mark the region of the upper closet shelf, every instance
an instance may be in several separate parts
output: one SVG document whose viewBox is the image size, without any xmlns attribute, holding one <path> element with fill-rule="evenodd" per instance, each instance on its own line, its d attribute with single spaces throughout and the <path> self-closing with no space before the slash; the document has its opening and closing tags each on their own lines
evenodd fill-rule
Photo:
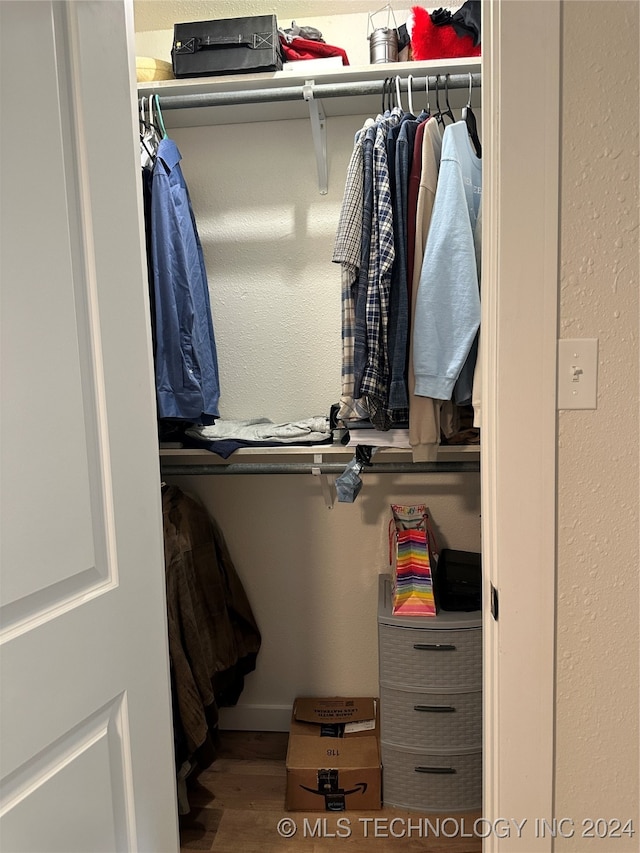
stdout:
<svg viewBox="0 0 640 853">
<path fill-rule="evenodd" d="M 445 80 L 452 109 L 460 109 L 468 102 L 471 85 L 476 91 L 480 84 L 481 57 L 462 60 L 435 60 L 428 62 L 395 63 L 327 69 L 304 74 L 304 62 L 290 64 L 295 69 L 263 74 L 184 79 L 138 84 L 139 98 L 158 95 L 166 128 L 189 127 L 306 118 L 310 119 L 318 170 L 319 189 L 322 194 L 326 194 L 328 183 L 326 149 L 326 116 L 350 115 L 374 116 L 381 111 L 383 89 L 386 78 L 399 78 L 392 91 L 400 90 L 403 109 L 408 109 L 408 88 L 410 84 L 415 114 L 419 113 L 429 102 L 433 108 L 436 103 L 436 83 L 438 83 L 440 105 L 445 106 Z M 480 100 L 477 91 L 471 93 L 473 108 L 479 108 Z"/>
</svg>

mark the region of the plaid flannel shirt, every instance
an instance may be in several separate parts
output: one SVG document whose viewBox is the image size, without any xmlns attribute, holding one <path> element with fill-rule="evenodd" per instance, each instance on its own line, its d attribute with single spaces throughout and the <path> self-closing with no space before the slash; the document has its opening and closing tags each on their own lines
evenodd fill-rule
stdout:
<svg viewBox="0 0 640 853">
<path fill-rule="evenodd" d="M 357 283 L 361 257 L 361 248 L 363 205 L 363 129 L 356 134 L 354 147 L 348 167 L 344 194 L 335 241 L 332 261 L 341 264 L 342 361 L 341 376 L 341 393 L 338 417 L 343 420 L 366 418 L 368 414 L 363 401 L 354 398 L 355 287 Z"/>
<path fill-rule="evenodd" d="M 370 419 L 379 429 L 388 429 L 392 421 L 387 405 L 389 388 L 388 319 L 391 274 L 395 256 L 392 203 L 389 168 L 386 146 L 386 135 L 389 128 L 399 122 L 401 115 L 400 110 L 394 110 L 389 117 L 378 122 L 373 152 L 374 156 L 374 213 L 372 223 L 366 308 L 367 360 L 360 389 L 363 396 L 367 397 Z"/>
</svg>

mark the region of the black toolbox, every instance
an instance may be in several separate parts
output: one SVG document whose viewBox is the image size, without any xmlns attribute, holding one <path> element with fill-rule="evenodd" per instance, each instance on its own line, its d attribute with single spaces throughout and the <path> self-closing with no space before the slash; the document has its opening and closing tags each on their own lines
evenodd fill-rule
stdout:
<svg viewBox="0 0 640 853">
<path fill-rule="evenodd" d="M 176 78 L 195 77 L 267 72 L 282 70 L 283 62 L 276 17 L 275 15 L 256 16 L 174 24 L 174 37 L 172 49 L 173 72 Z"/>
</svg>

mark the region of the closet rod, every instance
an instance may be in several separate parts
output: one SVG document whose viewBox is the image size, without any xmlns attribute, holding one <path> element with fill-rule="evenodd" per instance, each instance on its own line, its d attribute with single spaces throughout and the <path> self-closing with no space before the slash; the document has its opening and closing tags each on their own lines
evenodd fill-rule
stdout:
<svg viewBox="0 0 640 853">
<path fill-rule="evenodd" d="M 177 476 L 232 474 L 341 474 L 345 469 L 345 463 L 261 463 L 199 464 L 161 464 L 162 475 Z M 443 462 L 385 463 L 374 463 L 365 467 L 362 473 L 371 474 L 408 474 L 431 473 L 477 473 L 481 470 L 479 461 L 460 462 L 456 461 Z"/>
<path fill-rule="evenodd" d="M 162 110 L 278 102 L 287 101 L 308 100 L 310 86 L 313 98 L 321 99 L 325 98 L 376 95 L 382 95 L 384 80 L 373 80 L 347 83 L 318 83 L 311 81 L 305 85 L 226 92 L 210 93 L 196 93 L 181 95 L 160 95 L 160 103 Z M 469 73 L 449 75 L 448 82 L 448 89 L 469 89 Z M 414 76 L 411 85 L 412 92 L 426 92 L 426 76 Z M 439 87 L 444 87 L 445 74 L 429 76 L 429 91 L 434 93 L 437 79 Z M 472 88 L 481 87 L 481 74 L 471 73 Z M 400 78 L 400 91 L 407 91 L 407 79 Z"/>
</svg>

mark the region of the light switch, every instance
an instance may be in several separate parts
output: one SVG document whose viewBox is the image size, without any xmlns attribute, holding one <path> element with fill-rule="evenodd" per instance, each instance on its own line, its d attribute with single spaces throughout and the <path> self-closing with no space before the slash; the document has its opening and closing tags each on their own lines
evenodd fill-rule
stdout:
<svg viewBox="0 0 640 853">
<path fill-rule="evenodd" d="M 557 405 L 558 409 L 596 409 L 597 402 L 598 339 L 560 339 L 558 343 L 558 384 Z"/>
</svg>

